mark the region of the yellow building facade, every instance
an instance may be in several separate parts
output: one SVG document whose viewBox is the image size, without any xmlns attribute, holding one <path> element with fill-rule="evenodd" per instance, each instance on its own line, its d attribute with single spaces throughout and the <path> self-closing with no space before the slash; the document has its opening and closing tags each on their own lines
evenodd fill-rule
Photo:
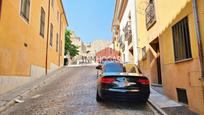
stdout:
<svg viewBox="0 0 204 115">
<path fill-rule="evenodd" d="M 3 93 L 23 84 L 29 81 L 46 74 L 62 66 L 64 62 L 64 44 L 65 30 L 68 24 L 64 10 L 63 5 L 61 0 L 4 0 L 0 0 L 1 4 L 0 9 L 0 55 L 0 76 L 1 84 L 0 93 Z"/>
<path fill-rule="evenodd" d="M 192 110 L 200 114 L 204 114 L 204 103 L 203 82 L 201 74 L 201 69 L 199 57 L 198 39 L 196 25 L 195 10 L 199 11 L 198 12 L 198 16 L 201 39 L 203 45 L 204 37 L 204 18 L 204 0 L 196 0 L 197 8 L 193 7 L 193 0 L 153 0 L 136 0 L 137 14 L 138 41 L 139 53 L 139 65 L 143 73 L 151 79 L 152 84 L 159 84 L 163 87 L 165 95 L 172 99 L 185 104 Z"/>
<path fill-rule="evenodd" d="M 122 13 L 124 13 L 124 8 L 123 11 L 120 12 L 121 7 L 123 6 L 124 7 L 121 2 L 123 0 L 117 0 L 115 6 L 114 14 L 112 24 L 112 30 L 113 34 L 112 41 L 114 46 L 114 50 L 119 51 L 120 53 L 120 48 L 121 50 L 119 43 L 120 32 L 120 28 L 119 23 L 120 25 L 119 16 L 119 12 Z M 124 2 L 123 3 L 124 5 Z"/>
<path fill-rule="evenodd" d="M 114 14 L 112 25 L 113 39 L 114 49 L 120 52 L 121 60 L 122 62 L 127 63 L 133 63 L 137 64 L 138 62 L 138 58 L 137 53 L 138 55 L 136 36 L 137 38 L 136 30 L 135 26 L 136 18 L 135 2 L 134 0 L 117 0 L 115 5 L 115 9 Z"/>
</svg>

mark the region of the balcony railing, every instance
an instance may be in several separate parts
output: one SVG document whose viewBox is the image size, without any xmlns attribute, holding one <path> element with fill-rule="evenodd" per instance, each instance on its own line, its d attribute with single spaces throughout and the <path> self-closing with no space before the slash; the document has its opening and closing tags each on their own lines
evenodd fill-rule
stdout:
<svg viewBox="0 0 204 115">
<path fill-rule="evenodd" d="M 127 40 L 132 36 L 131 24 L 131 21 L 128 21 L 124 29 L 125 37 L 126 41 Z"/>
<path fill-rule="evenodd" d="M 155 23 L 156 21 L 155 8 L 154 4 L 154 0 L 150 0 L 150 1 L 145 11 L 146 15 L 146 24 L 147 30 L 151 28 Z"/>
<path fill-rule="evenodd" d="M 129 46 L 132 42 L 132 38 L 131 36 L 128 40 L 128 44 Z"/>
<path fill-rule="evenodd" d="M 122 36 L 120 36 L 118 40 L 119 45 L 121 42 L 122 44 Z"/>
<path fill-rule="evenodd" d="M 121 35 L 119 38 L 118 42 L 120 47 L 122 47 L 120 48 L 124 47 L 124 43 L 125 43 L 124 39 L 124 35 Z"/>
</svg>

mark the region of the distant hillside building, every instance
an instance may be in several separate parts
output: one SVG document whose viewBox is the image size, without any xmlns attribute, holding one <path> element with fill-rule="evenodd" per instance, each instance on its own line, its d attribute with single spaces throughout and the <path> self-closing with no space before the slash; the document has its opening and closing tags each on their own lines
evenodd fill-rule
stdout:
<svg viewBox="0 0 204 115">
<path fill-rule="evenodd" d="M 74 31 L 71 31 L 71 39 L 70 39 L 72 42 L 72 44 L 79 47 L 78 49 L 79 51 L 79 55 L 74 57 L 74 59 L 73 57 L 71 61 L 69 58 L 70 62 L 68 63 L 77 63 L 83 59 L 84 52 L 85 54 L 86 52 L 86 48 L 83 42 L 80 37 L 77 36 Z"/>
<path fill-rule="evenodd" d="M 108 47 L 106 48 L 105 48 L 101 50 L 96 53 L 96 62 L 100 62 L 104 60 L 115 60 L 120 61 L 120 55 L 119 51 L 117 51 L 109 47 Z"/>
<path fill-rule="evenodd" d="M 76 35 L 74 31 L 71 31 L 71 40 L 73 45 L 74 43 L 74 45 L 79 47 L 79 55 L 81 55 L 86 52 L 86 48 L 83 41 L 82 42 L 81 38 Z"/>
<path fill-rule="evenodd" d="M 96 52 L 97 52 L 107 47 L 111 47 L 112 45 L 111 41 L 105 40 L 96 40 L 88 44 L 86 44 L 86 55 L 85 53 L 86 57 L 86 60 L 87 58 L 88 62 L 91 62 L 96 61 Z"/>
<path fill-rule="evenodd" d="M 111 48 L 113 47 L 111 41 L 105 40 L 96 40 L 90 43 L 84 43 L 81 39 L 81 38 L 76 35 L 74 31 L 71 31 L 71 38 L 72 44 L 73 44 L 79 47 L 79 55 L 74 57 L 75 58 L 71 59 L 71 64 L 84 63 L 91 63 L 96 61 L 96 52 L 97 52 L 107 47 L 111 47 Z"/>
</svg>

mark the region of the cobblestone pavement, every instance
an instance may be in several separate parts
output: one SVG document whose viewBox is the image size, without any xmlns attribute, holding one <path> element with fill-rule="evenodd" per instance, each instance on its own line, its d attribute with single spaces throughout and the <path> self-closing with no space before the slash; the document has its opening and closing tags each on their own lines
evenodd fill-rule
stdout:
<svg viewBox="0 0 204 115">
<path fill-rule="evenodd" d="M 25 98 L 23 103 L 18 103 L 8 109 L 0 114 L 5 115 L 153 115 L 153 112 L 147 104 L 137 104 L 123 103 L 115 102 L 97 103 L 95 99 L 96 89 L 96 72 L 95 67 L 76 67 L 72 68 L 67 68 L 67 72 L 61 76 L 57 79 L 45 86 L 32 92 Z"/>
</svg>

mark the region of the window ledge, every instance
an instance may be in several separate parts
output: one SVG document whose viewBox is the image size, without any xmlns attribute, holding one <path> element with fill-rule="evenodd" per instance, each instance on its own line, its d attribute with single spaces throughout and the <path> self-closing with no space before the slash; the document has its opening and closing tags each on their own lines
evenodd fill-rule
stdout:
<svg viewBox="0 0 204 115">
<path fill-rule="evenodd" d="M 202 77 L 198 79 L 201 81 L 204 82 L 204 78 Z"/>
<path fill-rule="evenodd" d="M 44 35 L 40 33 L 39 35 L 43 38 L 44 38 Z"/>
<path fill-rule="evenodd" d="M 175 64 L 184 62 L 193 60 L 193 58 L 187 58 L 189 59 L 178 60 L 180 61 L 175 61 Z"/>
<path fill-rule="evenodd" d="M 155 25 L 157 21 L 155 20 L 148 28 L 147 26 L 147 31 L 148 31 Z"/>
<path fill-rule="evenodd" d="M 24 21 L 25 22 L 28 24 L 29 24 L 29 19 L 27 18 L 22 14 L 20 14 L 21 17 Z"/>
</svg>

